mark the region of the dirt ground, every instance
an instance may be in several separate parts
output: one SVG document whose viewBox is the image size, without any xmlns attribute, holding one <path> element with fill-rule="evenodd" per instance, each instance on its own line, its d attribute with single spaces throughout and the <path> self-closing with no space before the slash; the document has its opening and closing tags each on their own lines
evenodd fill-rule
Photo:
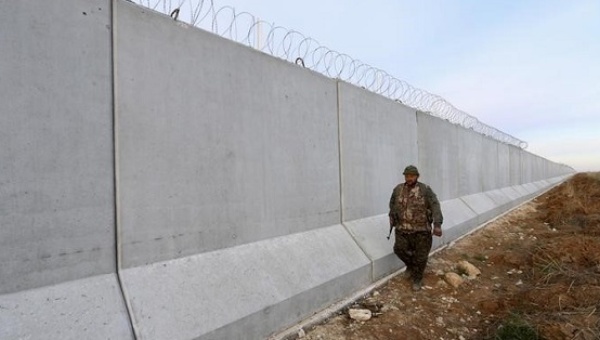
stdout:
<svg viewBox="0 0 600 340">
<path fill-rule="evenodd" d="M 374 316 L 366 321 L 357 321 L 350 318 L 347 308 L 323 324 L 306 331 L 303 339 L 311 340 L 342 339 L 354 340 L 385 339 L 550 339 L 576 339 L 583 340 L 600 339 L 600 173 L 580 173 L 558 187 L 513 211 L 431 257 L 425 277 L 423 290 L 414 293 L 405 274 L 398 275 L 369 296 L 350 307 L 370 309 Z M 464 282 L 455 288 L 444 281 L 444 275 L 449 272 L 461 273 L 456 264 L 464 259 L 475 266 L 482 272 L 475 278 L 470 279 L 463 275 Z"/>
</svg>

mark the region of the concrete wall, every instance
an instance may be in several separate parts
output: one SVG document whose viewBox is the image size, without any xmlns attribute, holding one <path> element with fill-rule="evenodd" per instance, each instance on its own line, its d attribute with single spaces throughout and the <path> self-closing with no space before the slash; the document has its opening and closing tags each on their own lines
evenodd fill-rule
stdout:
<svg viewBox="0 0 600 340">
<path fill-rule="evenodd" d="M 510 147 L 508 144 L 497 143 L 497 185 L 495 189 L 500 188 L 511 186 L 511 178 Z"/>
<path fill-rule="evenodd" d="M 384 97 L 345 83 L 339 82 L 339 98 L 341 174 L 342 191 L 341 200 L 343 209 L 342 222 L 372 263 L 370 281 L 376 280 L 387 274 L 398 265 L 398 260 L 389 250 L 390 245 L 384 236 L 389 224 L 387 214 L 390 196 L 393 189 L 402 179 L 402 169 L 408 164 L 418 164 L 417 127 L 416 114 L 414 110 Z"/>
<path fill-rule="evenodd" d="M 387 241 L 389 197 L 405 166 L 412 163 L 420 167 L 422 181 L 431 185 L 440 198 L 445 217 L 443 238 L 435 239 L 437 248 L 565 179 L 573 170 L 340 81 L 331 79 L 175 21 L 168 17 L 121 0 L 58 0 L 50 2 L 24 1 L 2 2 L 0 18 L 0 72 L 0 198 L 0 338 L 127 339 L 211 339 L 263 338 L 401 268 L 401 263 L 391 251 L 393 240 Z"/>
<path fill-rule="evenodd" d="M 340 175 L 338 133 L 337 86 L 335 81 L 205 32 L 175 23 L 170 18 L 150 13 L 130 3 L 118 2 L 116 7 L 117 35 L 116 82 L 119 86 L 116 107 L 118 119 L 119 195 L 120 238 L 124 286 L 132 301 L 133 322 L 138 336 L 143 339 L 238 338 L 240 328 L 252 329 L 247 338 L 262 338 L 274 331 L 273 325 L 290 325 L 329 303 L 368 284 L 370 262 L 340 224 Z"/>
<path fill-rule="evenodd" d="M 518 185 L 525 182 L 522 179 L 522 159 L 521 152 L 522 150 L 514 146 L 509 146 L 509 167 L 510 165 L 509 171 L 510 185 L 513 186 Z M 555 174 L 558 175 L 560 174 Z"/>
<path fill-rule="evenodd" d="M 427 184 L 436 189 L 437 196 L 441 201 L 458 197 L 459 170 L 461 166 L 458 157 L 459 150 L 458 143 L 458 126 L 425 113 L 417 112 L 418 148 L 418 155 L 420 171 L 421 176 L 419 180 Z"/>
<path fill-rule="evenodd" d="M 415 110 L 381 96 L 346 83 L 339 82 L 339 103 L 341 151 L 343 220 L 350 221 L 387 213 L 389 198 L 381 194 L 387 192 L 391 195 L 392 189 L 403 178 L 402 169 L 408 164 L 418 164 L 417 129 Z"/>
<path fill-rule="evenodd" d="M 459 169 L 458 174 L 458 189 L 457 196 L 463 196 L 481 192 L 483 189 L 483 173 L 485 172 L 482 166 L 482 140 L 484 136 L 471 130 L 464 129 L 458 136 L 458 153 L 456 157 Z"/>
<path fill-rule="evenodd" d="M 278 60 L 200 30 L 169 22 L 167 18 L 143 11 L 136 5 L 117 2 L 117 82 L 119 86 L 116 107 L 119 120 L 118 134 L 120 221 L 122 225 L 123 264 L 126 268 L 244 244 L 340 223 L 340 193 L 337 115 L 337 91 L 335 81 Z"/>
<path fill-rule="evenodd" d="M 58 338 L 65 339 L 84 338 L 88 339 L 125 338 L 132 336 L 116 275 L 114 176 L 110 1 L 39 1 L 2 1 L 0 10 L 0 150 L 0 339 Z"/>
</svg>

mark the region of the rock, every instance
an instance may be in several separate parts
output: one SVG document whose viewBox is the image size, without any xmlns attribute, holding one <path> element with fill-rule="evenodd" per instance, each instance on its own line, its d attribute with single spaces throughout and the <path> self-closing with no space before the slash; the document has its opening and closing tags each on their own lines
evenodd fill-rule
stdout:
<svg viewBox="0 0 600 340">
<path fill-rule="evenodd" d="M 452 297 L 448 297 L 442 296 L 441 299 L 443 302 L 448 303 L 457 303 L 460 301 L 458 300 L 457 299 Z"/>
<path fill-rule="evenodd" d="M 522 274 L 522 271 L 520 270 L 515 269 L 511 269 L 511 270 L 507 272 L 507 275 L 511 275 L 516 273 L 517 274 Z"/>
<path fill-rule="evenodd" d="M 305 337 L 306 333 L 305 332 L 301 327 L 298 332 L 298 338 L 302 338 Z"/>
<path fill-rule="evenodd" d="M 397 311 L 401 310 L 397 307 L 392 305 L 385 305 L 381 308 L 381 312 L 385 313 L 393 310 Z"/>
<path fill-rule="evenodd" d="M 446 331 L 454 335 L 458 335 L 460 331 L 458 329 L 454 328 L 448 328 Z"/>
<path fill-rule="evenodd" d="M 449 272 L 444 275 L 444 277 L 445 281 L 453 287 L 456 288 L 462 284 L 464 280 L 457 274 L 452 272 Z"/>
<path fill-rule="evenodd" d="M 463 271 L 469 278 L 474 278 L 481 274 L 481 271 L 476 267 L 467 261 L 460 261 L 457 266 L 459 270 Z"/>
<path fill-rule="evenodd" d="M 440 279 L 440 280 L 437 281 L 436 286 L 439 287 L 447 287 L 447 285 L 448 285 L 446 281 Z M 444 274 L 440 275 L 443 276 L 443 275 Z"/>
<path fill-rule="evenodd" d="M 374 298 L 366 298 L 362 303 L 362 308 L 365 308 L 371 310 L 372 312 L 376 312 L 380 311 L 384 304 L 378 301 Z"/>
<path fill-rule="evenodd" d="M 349 314 L 350 318 L 359 321 L 366 321 L 372 318 L 372 313 L 370 310 L 366 309 L 349 309 Z"/>
<path fill-rule="evenodd" d="M 374 291 L 373 294 L 374 297 L 376 297 L 380 295 L 379 291 Z"/>
<path fill-rule="evenodd" d="M 439 326 L 444 326 L 444 322 L 442 317 L 437 317 L 436 320 L 436 324 Z"/>
</svg>

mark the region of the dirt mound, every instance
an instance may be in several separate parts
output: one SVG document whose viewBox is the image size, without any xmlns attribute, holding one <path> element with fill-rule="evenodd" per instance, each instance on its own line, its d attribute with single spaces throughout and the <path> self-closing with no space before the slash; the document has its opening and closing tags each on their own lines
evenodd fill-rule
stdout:
<svg viewBox="0 0 600 340">
<path fill-rule="evenodd" d="M 582 173 L 576 175 L 569 181 L 562 184 L 546 195 L 540 208 L 543 213 L 543 220 L 552 227 L 559 228 L 563 227 L 572 232 L 596 235 L 600 235 L 600 175 L 597 173 Z M 572 227 L 578 227 L 581 229 L 575 229 Z"/>
<path fill-rule="evenodd" d="M 557 270 L 567 270 L 583 272 L 590 270 L 593 272 L 600 270 L 600 238 L 598 237 L 583 234 L 579 235 L 568 235 L 552 238 L 536 249 L 533 253 L 533 263 L 545 272 L 552 269 Z"/>
</svg>

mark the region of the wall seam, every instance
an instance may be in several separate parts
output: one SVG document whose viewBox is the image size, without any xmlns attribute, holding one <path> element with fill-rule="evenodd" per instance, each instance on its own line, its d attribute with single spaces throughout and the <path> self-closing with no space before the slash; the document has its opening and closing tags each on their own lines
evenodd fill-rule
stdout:
<svg viewBox="0 0 600 340">
<path fill-rule="evenodd" d="M 342 152 L 342 135 L 340 107 L 340 84 L 339 80 L 336 80 L 336 103 L 337 125 L 337 132 L 338 152 L 339 188 L 340 214 L 340 223 L 344 223 L 344 212 L 343 187 Z"/>
<path fill-rule="evenodd" d="M 117 24 L 116 14 L 117 0 L 110 0 L 111 30 L 111 38 L 110 43 L 111 53 L 110 57 L 112 102 L 113 124 L 113 148 L 114 198 L 114 208 L 115 234 L 116 276 L 120 291 L 125 304 L 130 329 L 133 339 L 137 339 L 137 334 L 133 316 L 132 307 L 124 284 L 121 276 L 122 258 L 122 249 L 120 239 L 121 232 L 120 213 L 119 186 L 119 175 L 118 130 L 117 89 L 116 77 L 117 73 L 116 66 L 117 53 L 116 42 L 116 28 Z"/>
<path fill-rule="evenodd" d="M 339 177 L 340 211 L 340 223 L 342 226 L 350 236 L 354 242 L 364 255 L 368 259 L 370 263 L 370 272 L 369 274 L 371 283 L 374 281 L 374 261 L 371 259 L 366 251 L 358 241 L 355 235 L 345 223 L 344 218 L 343 182 L 342 153 L 342 138 L 341 115 L 340 81 L 336 79 L 336 94 L 337 112 L 338 144 Z"/>
</svg>

